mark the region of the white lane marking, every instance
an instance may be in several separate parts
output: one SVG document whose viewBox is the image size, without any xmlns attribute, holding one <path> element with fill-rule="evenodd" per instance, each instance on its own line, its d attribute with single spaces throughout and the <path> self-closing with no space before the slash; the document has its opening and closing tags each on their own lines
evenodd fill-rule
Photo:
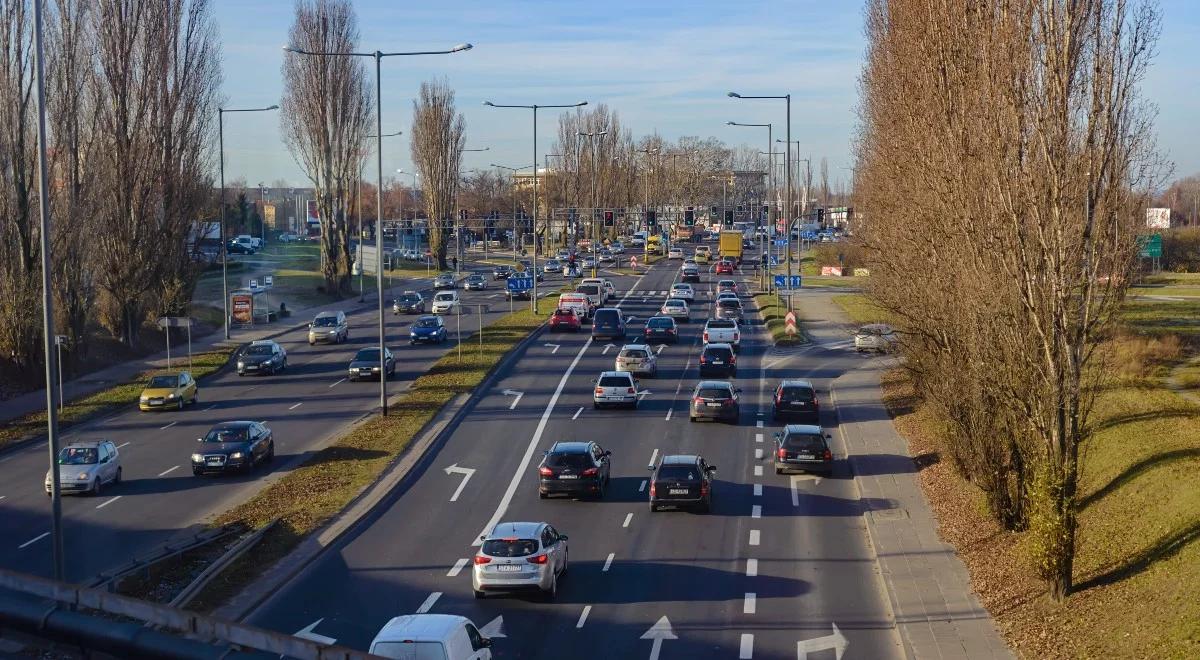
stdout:
<svg viewBox="0 0 1200 660">
<path fill-rule="evenodd" d="M 46 532 L 18 546 L 18 549 L 23 549 L 44 538 L 50 535 L 50 532 Z"/>
<path fill-rule="evenodd" d="M 329 384 L 329 388 L 331 388 L 337 385 L 346 380 L 346 378 L 342 378 L 330 385 Z"/>
<path fill-rule="evenodd" d="M 764 422 L 761 420 L 760 420 L 756 422 L 756 427 L 759 428 L 764 428 Z"/>
<path fill-rule="evenodd" d="M 509 389 L 506 389 L 501 392 L 505 396 L 515 396 L 514 400 L 510 406 L 510 410 L 515 409 L 519 402 L 523 396 L 524 392 L 517 391 Z"/>
<path fill-rule="evenodd" d="M 0 500 L 2 500 L 6 498 L 6 496 L 2 495 L 0 495 Z"/>
<path fill-rule="evenodd" d="M 602 569 L 602 572 L 608 572 L 614 559 L 615 553 L 609 553 Z"/>
<path fill-rule="evenodd" d="M 172 472 L 180 468 L 180 466 L 176 465 L 162 472 L 157 475 L 159 477 L 163 477 Z"/>
<path fill-rule="evenodd" d="M 647 484 L 647 480 L 642 480 L 639 486 L 638 491 L 639 493 L 644 491 L 645 488 Z"/>
<path fill-rule="evenodd" d="M 761 518 L 762 510 L 762 505 L 752 505 L 751 517 L 755 519 Z"/>
<path fill-rule="evenodd" d="M 764 435 L 761 433 L 756 433 L 755 435 L 755 439 L 756 443 L 762 443 L 764 439 Z"/>
<path fill-rule="evenodd" d="M 461 474 L 463 477 L 457 488 L 452 495 L 449 501 L 453 502 L 457 500 L 469 480 L 476 470 L 471 468 L 458 467 L 456 463 L 443 469 L 447 475 L 456 474 Z"/>
<path fill-rule="evenodd" d="M 336 638 L 328 637 L 315 632 L 315 627 L 321 623 L 324 619 L 320 618 L 307 626 L 296 632 L 294 636 L 312 641 L 320 644 L 331 645 L 337 642 Z"/>
<path fill-rule="evenodd" d="M 289 410 L 293 410 L 303 405 L 303 402 L 299 402 L 289 407 Z"/>
<path fill-rule="evenodd" d="M 418 614 L 422 614 L 427 613 L 431 609 L 442 594 L 442 592 L 432 592 L 419 607 L 416 612 Z"/>
<path fill-rule="evenodd" d="M 122 496 L 115 496 L 104 502 L 100 504 L 95 507 L 96 509 L 100 509 L 105 507 L 122 498 Z"/>
<path fill-rule="evenodd" d="M 755 465 L 757 466 L 754 466 L 754 476 L 763 476 L 763 466 L 759 465 Z"/>
<path fill-rule="evenodd" d="M 755 529 L 749 531 L 749 545 L 756 546 L 760 545 L 760 530 Z"/>
<path fill-rule="evenodd" d="M 739 653 L 738 660 L 751 660 L 753 657 L 754 634 L 744 633 L 740 635 Z"/>
<path fill-rule="evenodd" d="M 177 424 L 177 421 L 174 421 L 170 423 L 161 427 L 160 426 L 160 430 L 165 430 Z"/>
<path fill-rule="evenodd" d="M 753 484 L 753 497 L 762 497 L 762 484 Z"/>
<path fill-rule="evenodd" d="M 654 465 L 659 452 L 658 448 L 655 448 L 652 453 L 649 463 L 649 465 Z"/>
<path fill-rule="evenodd" d="M 584 625 L 592 608 L 592 605 L 586 605 L 583 609 L 575 627 L 578 629 L 582 628 Z"/>
<path fill-rule="evenodd" d="M 122 448 L 132 443 L 129 441 L 128 441 L 116 446 L 117 449 Z"/>
<path fill-rule="evenodd" d="M 217 404 L 213 404 L 203 410 L 202 412 L 206 412 L 215 409 L 217 406 Z"/>
<path fill-rule="evenodd" d="M 754 558 L 748 558 L 746 565 L 746 571 L 745 573 L 747 577 L 756 577 L 758 574 L 758 560 Z"/>
<path fill-rule="evenodd" d="M 488 296 L 487 297 L 487 298 L 492 299 L 496 298 L 500 296 L 500 294 L 492 294 Z"/>
<path fill-rule="evenodd" d="M 763 457 L 763 449 L 761 448 L 756 448 L 755 451 L 755 459 L 761 460 Z"/>
<path fill-rule="evenodd" d="M 631 521 L 634 513 L 628 513 L 623 522 L 622 527 L 625 528 L 629 527 Z"/>
<path fill-rule="evenodd" d="M 455 577 L 460 574 L 463 569 L 471 561 L 467 558 L 460 558 L 455 563 L 451 569 L 447 572 L 447 577 Z"/>
<path fill-rule="evenodd" d="M 561 346 L 560 344 L 544 343 L 543 346 L 548 348 L 552 347 L 551 354 L 556 354 Z"/>
<path fill-rule="evenodd" d="M 756 593 L 750 592 L 746 592 L 744 596 L 743 614 L 754 614 L 756 611 Z"/>
<path fill-rule="evenodd" d="M 525 475 L 534 452 L 543 434 L 555 406 L 569 378 L 592 343 L 590 336 L 582 346 L 561 378 L 542 415 L 538 425 L 527 446 L 521 462 L 516 468 L 508 486 L 496 509 L 484 528 L 472 541 L 472 546 L 478 546 L 483 542 L 478 538 L 489 533 L 505 514 L 518 487 L 521 478 Z M 645 275 L 644 273 L 633 285 L 618 304 L 618 308 L 628 297 L 630 292 L 635 289 Z"/>
<path fill-rule="evenodd" d="M 664 420 L 668 421 L 670 420 L 672 416 L 673 410 L 672 408 L 669 408 Z"/>
<path fill-rule="evenodd" d="M 576 420 L 583 411 L 585 407 L 579 407 L 575 414 L 573 415 L 571 419 Z"/>
</svg>

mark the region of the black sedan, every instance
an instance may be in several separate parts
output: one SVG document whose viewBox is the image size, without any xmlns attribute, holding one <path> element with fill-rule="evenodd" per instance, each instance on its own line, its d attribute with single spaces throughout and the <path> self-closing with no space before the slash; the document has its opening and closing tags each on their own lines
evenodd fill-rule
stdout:
<svg viewBox="0 0 1200 660">
<path fill-rule="evenodd" d="M 348 379 L 353 382 L 362 379 L 378 379 L 380 375 L 380 356 L 378 348 L 363 348 L 358 351 L 348 367 Z M 385 377 L 391 377 L 395 370 L 395 363 L 390 350 L 384 348 L 384 367 Z"/>
<path fill-rule="evenodd" d="M 393 309 L 394 314 L 409 313 L 414 313 L 423 314 L 427 311 L 424 299 L 419 292 L 411 291 L 404 291 L 398 298 L 394 300 Z"/>
<path fill-rule="evenodd" d="M 677 324 L 673 318 L 664 316 L 656 316 L 647 320 L 644 330 L 644 338 L 646 342 L 677 343 L 679 336 Z"/>
<path fill-rule="evenodd" d="M 217 424 L 203 437 L 198 439 L 199 448 L 191 456 L 192 470 L 194 475 L 243 471 L 249 471 L 258 465 L 271 462 L 274 457 L 274 444 L 272 431 L 260 423 L 251 421 L 234 421 Z"/>
<path fill-rule="evenodd" d="M 611 452 L 604 450 L 595 442 L 557 442 L 547 451 L 539 467 L 539 497 L 544 499 L 551 494 L 559 493 L 578 496 L 590 496 L 603 499 L 610 479 L 610 460 Z"/>
<path fill-rule="evenodd" d="M 514 273 L 514 269 L 510 266 L 506 265 L 498 265 L 493 268 L 492 273 L 493 280 L 502 280 L 507 279 Z"/>
<path fill-rule="evenodd" d="M 652 513 L 666 506 L 696 508 L 703 512 L 710 512 L 712 503 L 712 490 L 716 467 L 708 464 L 702 456 L 692 455 L 667 455 L 662 458 L 658 466 L 648 466 L 652 473 L 649 483 L 649 506 Z"/>
<path fill-rule="evenodd" d="M 274 374 L 287 367 L 287 355 L 285 350 L 277 343 L 271 340 L 256 340 L 244 348 L 237 359 L 237 372 L 240 377 L 248 374 Z"/>
</svg>

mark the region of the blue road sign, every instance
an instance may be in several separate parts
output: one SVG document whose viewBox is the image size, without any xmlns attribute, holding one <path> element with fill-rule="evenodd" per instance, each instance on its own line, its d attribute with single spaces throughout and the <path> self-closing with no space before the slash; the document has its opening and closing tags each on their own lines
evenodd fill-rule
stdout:
<svg viewBox="0 0 1200 660">
<path fill-rule="evenodd" d="M 507 289 L 514 292 L 527 291 L 533 288 L 533 277 L 509 277 L 506 282 Z"/>
<path fill-rule="evenodd" d="M 801 288 L 802 281 L 800 276 L 802 275 L 796 274 L 791 276 L 790 288 L 795 289 Z"/>
<path fill-rule="evenodd" d="M 785 239 L 775 239 L 773 244 L 777 247 L 784 247 L 787 245 L 788 241 Z"/>
<path fill-rule="evenodd" d="M 774 275 L 774 284 L 776 288 L 787 288 L 787 275 Z"/>
<path fill-rule="evenodd" d="M 778 259 L 775 255 L 771 255 L 769 258 L 769 264 L 772 266 L 777 266 L 778 264 Z"/>
</svg>

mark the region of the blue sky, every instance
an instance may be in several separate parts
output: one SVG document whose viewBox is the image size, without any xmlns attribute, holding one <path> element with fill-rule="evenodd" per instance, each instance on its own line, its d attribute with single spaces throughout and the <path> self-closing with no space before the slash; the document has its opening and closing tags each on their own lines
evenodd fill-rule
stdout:
<svg viewBox="0 0 1200 660">
<path fill-rule="evenodd" d="M 729 143 L 766 144 L 762 129 L 727 127 L 724 122 L 776 123 L 775 137 L 783 137 L 784 102 L 736 100 L 724 96 L 730 89 L 747 94 L 792 94 L 792 133 L 814 165 L 823 157 L 829 158 L 831 180 L 848 177 L 855 102 L 863 49 L 860 3 L 837 0 L 674 0 L 564 0 L 508 1 L 444 0 L 440 2 L 361 0 L 356 5 L 364 50 L 419 50 L 472 42 L 473 51 L 446 56 L 395 58 L 383 62 L 383 131 L 410 130 L 412 98 L 421 81 L 443 75 L 455 90 L 466 121 L 468 148 L 490 147 L 490 152 L 465 154 L 464 168 L 485 167 L 492 162 L 514 166 L 528 165 L 533 157 L 531 112 L 486 108 L 481 102 L 558 104 L 582 101 L 609 104 L 636 136 L 656 131 L 671 139 L 684 135 L 715 136 Z M 1145 83 L 1145 96 L 1159 106 L 1159 145 L 1179 176 L 1200 171 L 1200 90 L 1195 81 L 1200 78 L 1200 1 L 1162 0 L 1164 23 L 1158 58 Z M 281 92 L 280 64 L 294 5 L 291 0 L 213 0 L 223 45 L 226 107 L 250 107 L 277 103 Z M 226 125 L 226 180 L 243 177 L 251 184 L 284 179 L 294 186 L 309 183 L 281 141 L 275 113 L 232 115 Z M 385 138 L 384 173 L 411 168 L 407 137 Z M 539 153 L 550 153 L 557 116 L 548 110 L 539 114 Z"/>
</svg>

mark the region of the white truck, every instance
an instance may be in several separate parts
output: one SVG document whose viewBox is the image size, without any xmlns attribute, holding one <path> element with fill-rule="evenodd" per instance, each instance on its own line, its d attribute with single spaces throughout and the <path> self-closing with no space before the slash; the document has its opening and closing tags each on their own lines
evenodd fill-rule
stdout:
<svg viewBox="0 0 1200 660">
<path fill-rule="evenodd" d="M 704 327 L 702 336 L 705 344 L 712 343 L 729 343 L 735 351 L 740 350 L 740 328 L 738 322 L 732 319 L 709 319 Z"/>
</svg>

